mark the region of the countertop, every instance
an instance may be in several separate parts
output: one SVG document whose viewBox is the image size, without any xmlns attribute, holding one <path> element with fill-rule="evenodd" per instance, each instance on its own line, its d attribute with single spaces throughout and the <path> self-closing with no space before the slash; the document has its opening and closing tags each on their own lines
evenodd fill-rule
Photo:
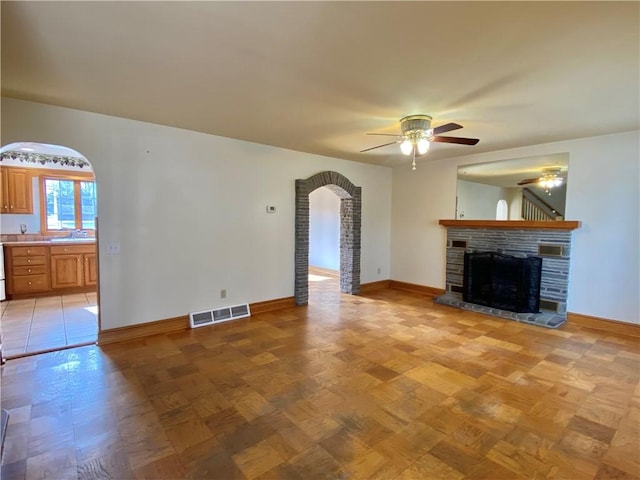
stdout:
<svg viewBox="0 0 640 480">
<path fill-rule="evenodd" d="M 61 239 L 45 240 L 23 241 L 15 241 L 3 242 L 2 245 L 15 246 L 26 246 L 30 245 L 37 246 L 65 245 L 70 244 L 95 244 L 95 238 L 59 238 Z"/>
</svg>

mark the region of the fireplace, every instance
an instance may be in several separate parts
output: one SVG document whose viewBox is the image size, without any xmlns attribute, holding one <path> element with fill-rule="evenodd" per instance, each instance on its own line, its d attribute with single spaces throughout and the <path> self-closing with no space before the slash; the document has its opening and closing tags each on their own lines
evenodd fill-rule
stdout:
<svg viewBox="0 0 640 480">
<path fill-rule="evenodd" d="M 463 301 L 518 313 L 538 313 L 540 304 L 540 288 L 542 261 L 541 257 L 519 257 L 493 252 L 465 252 L 464 257 L 463 284 Z"/>
<path fill-rule="evenodd" d="M 569 266 L 572 247 L 572 230 L 580 227 L 580 221 L 550 221 L 546 222 L 459 220 L 440 220 L 440 224 L 447 227 L 445 293 L 433 299 L 438 303 L 515 321 L 551 328 L 557 328 L 566 322 L 567 305 L 569 286 Z M 470 286 L 464 283 L 465 265 L 465 252 L 492 252 L 498 254 L 520 258 L 540 258 L 539 287 L 528 288 L 537 298 L 537 304 L 529 304 L 525 311 L 518 308 L 508 310 L 502 306 L 489 306 L 485 303 L 479 303 L 477 299 L 465 301 L 466 293 L 476 294 L 474 283 Z M 507 297 L 502 286 L 498 297 Z M 499 298 L 498 303 L 502 302 L 504 298 Z M 471 291 L 466 292 L 465 287 Z"/>
</svg>

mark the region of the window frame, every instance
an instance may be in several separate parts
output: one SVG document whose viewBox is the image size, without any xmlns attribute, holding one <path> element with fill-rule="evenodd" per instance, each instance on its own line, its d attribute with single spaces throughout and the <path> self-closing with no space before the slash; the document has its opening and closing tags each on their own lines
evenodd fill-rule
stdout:
<svg viewBox="0 0 640 480">
<path fill-rule="evenodd" d="M 39 180 L 40 227 L 42 235 L 57 236 L 67 236 L 72 230 L 80 230 L 87 231 L 90 237 L 95 236 L 95 229 L 82 228 L 81 189 L 80 182 L 89 182 L 93 183 L 95 189 L 95 177 L 93 173 L 77 172 L 69 173 L 54 171 L 40 171 Z M 52 230 L 48 229 L 47 217 L 46 194 L 46 190 L 45 183 L 47 179 L 54 180 L 74 181 L 74 212 L 75 228 L 62 230 Z"/>
</svg>

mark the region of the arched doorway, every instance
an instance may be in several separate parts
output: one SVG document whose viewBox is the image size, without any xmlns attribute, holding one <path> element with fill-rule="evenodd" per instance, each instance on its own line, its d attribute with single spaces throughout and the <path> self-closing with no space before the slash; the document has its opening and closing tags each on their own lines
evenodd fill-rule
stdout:
<svg viewBox="0 0 640 480">
<path fill-rule="evenodd" d="M 361 188 L 354 185 L 345 177 L 339 173 L 331 171 L 324 171 L 305 179 L 296 179 L 295 248 L 295 286 L 294 296 L 296 305 L 306 305 L 308 301 L 309 236 L 309 194 L 318 188 L 328 186 L 340 199 L 340 289 L 342 293 L 356 294 L 360 292 L 361 220 Z"/>
<path fill-rule="evenodd" d="M 99 317 L 97 231 L 97 201 L 95 173 L 89 161 L 76 150 L 59 145 L 30 142 L 17 142 L 0 147 L 0 170 L 3 187 L 3 197 L 20 206 L 20 210 L 2 209 L 2 248 L 7 260 L 4 281 L 6 285 L 6 301 L 3 305 L 3 322 L 2 331 L 7 341 L 2 343 L 2 356 L 9 358 L 95 343 L 99 327 Z"/>
</svg>

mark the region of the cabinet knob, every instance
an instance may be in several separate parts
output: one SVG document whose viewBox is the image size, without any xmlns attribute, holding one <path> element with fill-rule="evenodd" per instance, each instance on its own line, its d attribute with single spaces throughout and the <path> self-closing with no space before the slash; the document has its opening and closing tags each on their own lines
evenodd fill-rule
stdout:
<svg viewBox="0 0 640 480">
<path fill-rule="evenodd" d="M 31 250 L 29 249 L 28 248 L 27 253 L 31 253 Z"/>
<path fill-rule="evenodd" d="M 31 263 L 31 259 L 28 259 L 27 262 L 30 263 Z"/>
<path fill-rule="evenodd" d="M 30 281 L 29 280 L 28 285 L 32 285 L 32 282 Z"/>
<path fill-rule="evenodd" d="M 30 269 L 28 269 L 28 273 L 31 273 L 32 270 Z"/>
</svg>

